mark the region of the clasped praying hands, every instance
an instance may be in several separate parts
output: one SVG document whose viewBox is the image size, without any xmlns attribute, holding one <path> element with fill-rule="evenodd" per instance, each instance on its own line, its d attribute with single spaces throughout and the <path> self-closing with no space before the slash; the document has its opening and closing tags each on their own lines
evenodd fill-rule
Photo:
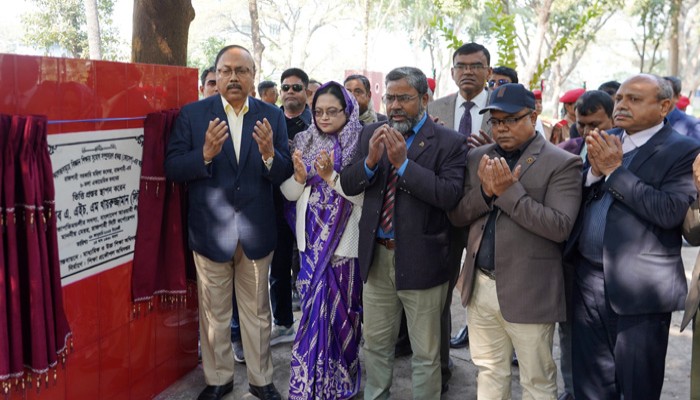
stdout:
<svg viewBox="0 0 700 400">
<path fill-rule="evenodd" d="M 508 188 L 518 181 L 521 169 L 520 165 L 516 166 L 512 173 L 505 159 L 501 157 L 490 158 L 488 155 L 484 155 L 479 163 L 478 174 L 484 194 L 489 197 L 502 195 Z"/>
<path fill-rule="evenodd" d="M 595 177 L 608 176 L 614 172 L 618 167 L 622 165 L 623 152 L 622 148 L 622 144 L 618 136 L 608 134 L 604 131 L 595 129 L 588 134 L 589 135 L 585 138 L 588 151 L 588 158 L 591 165 L 591 171 Z"/>
<path fill-rule="evenodd" d="M 407 158 L 407 151 L 406 142 L 402 133 L 386 124 L 377 128 L 370 139 L 369 144 L 369 152 L 367 158 L 367 166 L 372 169 L 375 167 L 385 150 L 390 163 L 398 170 Z"/>
</svg>

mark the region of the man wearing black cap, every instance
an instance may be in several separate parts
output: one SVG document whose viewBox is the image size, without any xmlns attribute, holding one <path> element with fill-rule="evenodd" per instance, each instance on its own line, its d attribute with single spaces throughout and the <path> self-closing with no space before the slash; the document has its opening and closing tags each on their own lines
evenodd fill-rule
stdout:
<svg viewBox="0 0 700 400">
<path fill-rule="evenodd" d="M 581 158 L 555 147 L 535 131 L 536 112 L 534 94 L 519 84 L 505 84 L 494 91 L 482 112 L 491 111 L 489 122 L 495 143 L 472 149 L 468 155 L 464 195 L 458 206 L 449 215 L 451 222 L 458 226 L 470 226 L 466 261 L 461 272 L 462 302 L 467 307 L 471 357 L 478 369 L 477 388 L 479 398 L 510 398 L 511 355 L 515 349 L 519 357 L 520 379 L 524 392 L 532 398 L 556 398 L 556 368 L 551 352 L 555 322 L 564 320 L 566 316 L 561 248 L 574 225 L 581 198 Z"/>
</svg>

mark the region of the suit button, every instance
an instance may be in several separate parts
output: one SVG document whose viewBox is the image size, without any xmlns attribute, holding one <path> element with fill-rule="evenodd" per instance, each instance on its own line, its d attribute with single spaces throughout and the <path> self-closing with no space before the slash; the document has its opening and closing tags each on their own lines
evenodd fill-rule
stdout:
<svg viewBox="0 0 700 400">
<path fill-rule="evenodd" d="M 234 211 L 236 212 L 239 212 L 240 210 L 240 208 L 238 207 L 234 207 Z"/>
<path fill-rule="evenodd" d="M 240 187 L 237 187 L 236 190 L 239 191 L 240 189 Z"/>
</svg>

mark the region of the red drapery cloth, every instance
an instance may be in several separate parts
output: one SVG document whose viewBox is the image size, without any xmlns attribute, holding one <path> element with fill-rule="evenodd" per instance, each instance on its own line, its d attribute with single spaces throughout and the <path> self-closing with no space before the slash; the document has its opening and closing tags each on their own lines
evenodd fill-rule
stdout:
<svg viewBox="0 0 700 400">
<path fill-rule="evenodd" d="M 47 143 L 46 116 L 14 116 L 0 115 L 0 153 L 2 157 L 0 168 L 2 179 L 0 202 L 0 310 L 0 380 L 3 384 L 3 390 L 8 389 L 14 378 L 24 378 L 27 372 L 39 375 L 48 374 L 67 350 L 70 331 L 64 312 L 58 255 L 53 176 Z"/>
<path fill-rule="evenodd" d="M 166 180 L 164 168 L 165 153 L 168 139 L 179 110 L 166 110 L 147 115 L 144 125 L 144 144 L 139 194 L 137 231 L 135 241 L 132 280 L 132 295 L 135 303 L 149 301 L 155 296 L 171 296 L 169 302 L 183 301 L 187 290 L 186 283 L 187 270 L 192 257 L 187 248 L 185 222 L 184 191 L 180 185 Z"/>
</svg>

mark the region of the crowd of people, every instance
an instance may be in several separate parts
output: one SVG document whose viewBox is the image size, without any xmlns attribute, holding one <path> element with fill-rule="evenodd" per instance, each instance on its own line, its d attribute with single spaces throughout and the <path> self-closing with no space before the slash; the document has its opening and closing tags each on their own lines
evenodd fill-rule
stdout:
<svg viewBox="0 0 700 400">
<path fill-rule="evenodd" d="M 699 242 L 700 122 L 676 107 L 682 90 L 678 79 L 638 73 L 621 83 L 609 81 L 598 90 L 575 89 L 561 96 L 565 119 L 553 125 L 541 123 L 541 93 L 519 84 L 516 71 L 504 66 L 492 68 L 489 50 L 479 43 L 466 43 L 453 53 L 451 73 L 457 92 L 432 101 L 435 83 L 416 67 L 398 67 L 385 74 L 384 115 L 373 109 L 371 83 L 364 75 L 350 75 L 342 81 L 316 82 L 298 67 L 282 72 L 280 84 L 266 80 L 254 88 L 255 64 L 248 50 L 235 44 L 224 47 L 201 77 L 202 100 L 183 106 L 168 144 L 165 168 L 170 179 L 188 184 L 189 244 L 195 258 L 199 304 L 201 355 L 206 385 L 198 399 L 220 399 L 233 389 L 233 362 L 246 364 L 250 393 L 261 399 L 282 399 L 274 383 L 270 346 L 292 341 L 288 399 L 352 399 L 362 391 L 366 400 L 390 398 L 394 357 L 412 353 L 412 391 L 414 399 L 437 399 L 448 390 L 452 370 L 449 349 L 468 346 L 477 371 L 477 398 L 510 399 L 511 365 L 517 361 L 525 399 L 659 399 L 662 390 L 671 312 L 687 307 L 683 327 L 694 319 L 700 300 L 700 267 L 696 268 L 686 302 L 687 284 L 680 253 L 683 233 L 691 244 Z M 450 301 L 456 288 L 467 311 L 456 336 L 451 338 Z M 557 388 L 557 369 L 551 352 L 557 323 L 564 388 Z M 700 394 L 700 358 L 693 357 L 691 392 Z M 693 340 L 693 352 L 700 352 L 700 333 Z M 293 314 L 295 306 L 302 312 L 295 330 Z"/>
</svg>

